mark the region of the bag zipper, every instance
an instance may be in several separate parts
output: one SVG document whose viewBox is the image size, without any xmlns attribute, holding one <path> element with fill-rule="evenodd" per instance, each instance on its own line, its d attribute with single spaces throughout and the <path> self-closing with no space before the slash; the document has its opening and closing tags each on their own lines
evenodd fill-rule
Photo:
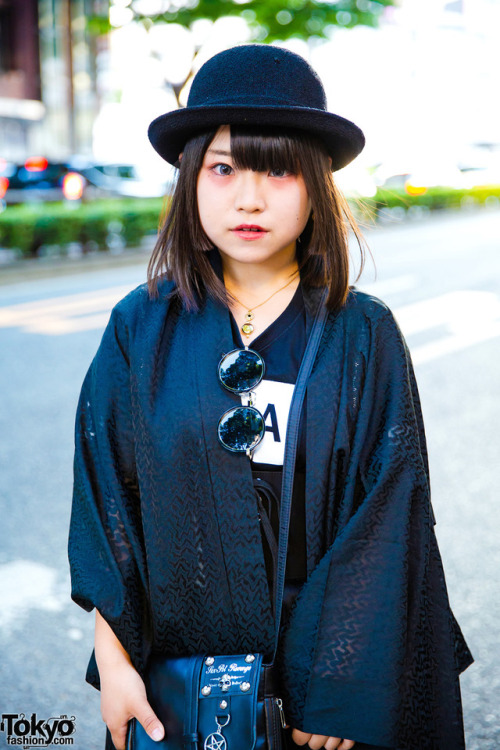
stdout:
<svg viewBox="0 0 500 750">
<path fill-rule="evenodd" d="M 281 698 L 275 698 L 275 703 L 277 706 L 279 711 L 281 722 L 282 727 L 285 728 L 287 727 L 283 705 L 283 702 Z"/>
</svg>

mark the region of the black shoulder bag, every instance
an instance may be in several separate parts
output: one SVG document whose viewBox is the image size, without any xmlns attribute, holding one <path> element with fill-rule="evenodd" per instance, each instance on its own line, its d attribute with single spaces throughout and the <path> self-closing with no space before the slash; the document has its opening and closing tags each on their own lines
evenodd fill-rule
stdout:
<svg viewBox="0 0 500 750">
<path fill-rule="evenodd" d="M 301 365 L 290 409 L 287 431 L 287 447 L 283 469 L 281 504 L 274 605 L 275 617 L 275 643 L 271 662 L 264 665 L 262 654 L 224 655 L 200 655 L 176 658 L 156 656 L 150 662 L 145 677 L 148 699 L 165 728 L 165 738 L 159 742 L 152 741 L 135 718 L 130 722 L 127 738 L 127 750 L 281 750 L 283 746 L 282 729 L 286 724 L 282 701 L 278 696 L 274 668 L 281 619 L 295 462 L 301 409 L 309 376 L 314 362 L 328 313 L 325 305 L 326 293 L 321 299 Z"/>
</svg>

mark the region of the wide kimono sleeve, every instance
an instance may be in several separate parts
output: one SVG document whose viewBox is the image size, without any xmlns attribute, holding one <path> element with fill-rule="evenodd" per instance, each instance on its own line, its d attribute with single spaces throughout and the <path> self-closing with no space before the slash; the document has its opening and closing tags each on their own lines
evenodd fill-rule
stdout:
<svg viewBox="0 0 500 750">
<path fill-rule="evenodd" d="M 347 345 L 343 355 L 354 358 L 359 377 L 359 407 L 355 418 L 344 431 L 350 438 L 337 438 L 347 420 L 340 406 L 332 452 L 328 513 L 332 520 L 332 540 L 298 596 L 283 638 L 281 653 L 289 723 L 303 731 L 354 739 L 360 747 L 385 747 L 406 750 L 459 750 L 464 744 L 458 673 L 473 661 L 449 606 L 431 506 L 426 448 L 418 395 L 411 363 L 405 342 L 390 312 L 379 302 L 374 312 L 364 320 L 365 332 Z M 344 382 L 345 412 L 352 412 L 353 396 Z"/>
<path fill-rule="evenodd" d="M 113 311 L 97 353 L 84 380 L 76 416 L 73 501 L 69 537 L 69 555 L 72 583 L 72 599 L 88 611 L 95 607 L 110 625 L 140 671 L 146 659 L 148 634 L 147 597 L 147 580 L 135 457 L 129 362 L 127 351 L 128 331 L 118 305 Z M 94 663 L 91 659 L 87 679 L 95 685 L 99 682 Z"/>
</svg>

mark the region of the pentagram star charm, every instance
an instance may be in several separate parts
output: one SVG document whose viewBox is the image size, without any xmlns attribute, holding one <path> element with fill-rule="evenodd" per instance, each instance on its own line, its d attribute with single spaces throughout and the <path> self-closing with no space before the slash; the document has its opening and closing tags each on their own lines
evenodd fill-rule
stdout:
<svg viewBox="0 0 500 750">
<path fill-rule="evenodd" d="M 227 750 L 227 742 L 223 735 L 218 732 L 214 732 L 208 736 L 205 740 L 204 746 L 205 750 Z"/>
</svg>

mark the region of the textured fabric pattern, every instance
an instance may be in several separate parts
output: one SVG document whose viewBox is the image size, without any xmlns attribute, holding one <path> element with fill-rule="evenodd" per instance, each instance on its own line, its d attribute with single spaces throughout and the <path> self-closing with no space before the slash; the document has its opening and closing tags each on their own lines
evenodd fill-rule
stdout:
<svg viewBox="0 0 500 750">
<path fill-rule="evenodd" d="M 354 292 L 345 311 L 332 321 L 310 380 L 308 408 L 317 419 L 308 420 L 306 506 L 310 576 L 297 599 L 282 644 L 281 657 L 289 711 L 297 725 L 322 734 L 347 737 L 382 746 L 405 748 L 464 748 L 458 674 L 472 660 L 451 613 L 433 527 L 433 512 L 430 504 L 427 455 L 419 400 L 410 359 L 403 338 L 389 310 L 379 301 Z"/>
<path fill-rule="evenodd" d="M 345 736 L 367 744 L 411 750 L 459 750 L 463 745 L 458 673 L 472 660 L 450 609 L 433 528 L 424 437 L 416 388 L 405 344 L 389 310 L 376 299 L 353 291 L 341 313 L 330 316 L 307 390 L 306 526 L 308 578 L 283 629 L 281 660 L 289 723 L 312 732 Z M 221 414 L 239 400 L 218 384 L 217 363 L 233 346 L 228 312 L 209 300 L 198 313 L 187 313 L 166 297 L 171 288 L 165 284 L 158 300 L 152 301 L 143 286 L 117 304 L 84 384 L 77 414 L 74 499 L 70 535 L 70 557 L 74 600 L 89 610 L 96 605 L 142 672 L 150 650 L 176 655 L 206 652 L 273 651 L 273 622 L 250 463 L 246 457 L 225 451 L 217 442 L 216 425 Z M 303 290 L 309 325 L 319 293 Z"/>
</svg>

